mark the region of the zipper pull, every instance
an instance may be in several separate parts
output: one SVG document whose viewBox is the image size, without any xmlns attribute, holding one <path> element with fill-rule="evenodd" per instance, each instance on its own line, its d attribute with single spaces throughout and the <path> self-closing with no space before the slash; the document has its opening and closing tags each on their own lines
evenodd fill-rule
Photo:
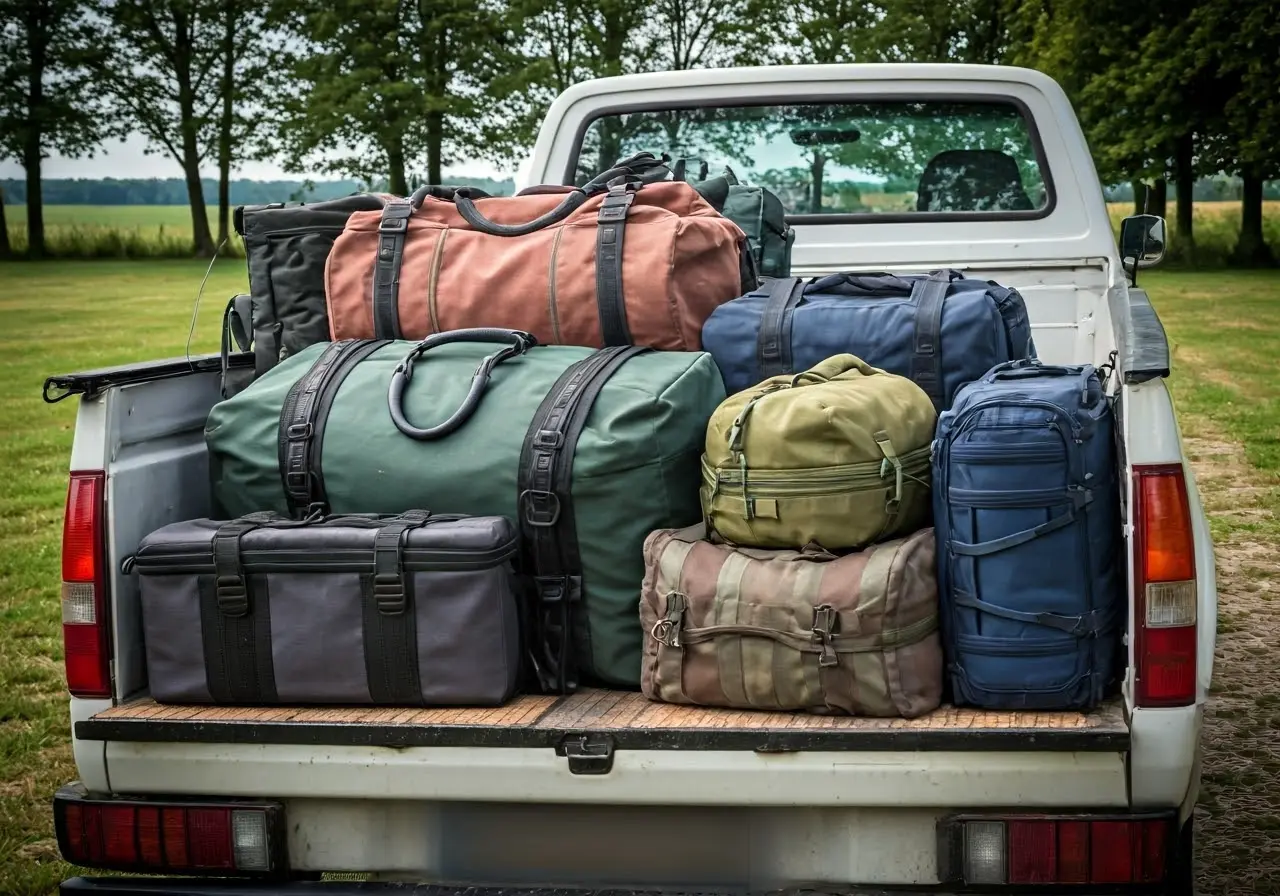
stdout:
<svg viewBox="0 0 1280 896">
<path fill-rule="evenodd" d="M 834 648 L 833 637 L 839 628 L 839 617 L 835 609 L 829 605 L 822 605 L 815 608 L 811 632 L 812 642 L 820 645 L 819 662 L 819 667 L 832 667 L 838 665 L 838 657 Z"/>
</svg>

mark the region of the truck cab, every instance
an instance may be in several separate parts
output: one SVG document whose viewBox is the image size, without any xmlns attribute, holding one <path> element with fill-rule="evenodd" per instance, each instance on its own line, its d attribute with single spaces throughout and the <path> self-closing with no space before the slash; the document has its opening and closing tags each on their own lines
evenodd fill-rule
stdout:
<svg viewBox="0 0 1280 896">
<path fill-rule="evenodd" d="M 1046 363 L 1091 363 L 1104 369 L 1117 420 L 1129 603 L 1123 680 L 1112 698 L 1092 712 L 981 711 L 947 706 L 914 720 L 715 710 L 651 703 L 635 692 L 585 689 L 564 697 L 526 695 L 499 709 L 266 708 L 159 705 L 149 698 L 136 586 L 125 561 L 146 534 L 170 522 L 211 515 L 204 421 L 219 396 L 220 359 L 162 361 L 49 378 L 46 397 L 79 396 L 64 536 L 63 616 L 77 781 L 54 799 L 63 855 L 82 865 L 176 878 L 84 877 L 64 882 L 64 893 L 226 893 L 228 874 L 249 878 L 236 892 L 380 893 L 406 881 L 444 889 L 753 891 L 804 887 L 857 892 L 1030 892 L 1070 884 L 1080 892 L 1191 892 L 1192 812 L 1200 786 L 1200 729 L 1213 666 L 1216 614 L 1213 546 L 1167 388 L 1169 350 L 1153 305 L 1134 283 L 1144 243 L 1122 260 L 1084 135 L 1063 89 L 1045 75 L 1019 68 L 953 65 L 833 65 L 662 72 L 589 81 L 570 88 L 551 105 L 524 174 L 529 184 L 577 184 L 629 152 L 648 150 L 703 159 L 777 191 L 794 228 L 793 275 L 807 277 L 846 271 L 920 272 L 949 267 L 1017 289 L 1025 299 L 1039 356 Z M 874 169 L 848 147 L 875 147 Z"/>
</svg>

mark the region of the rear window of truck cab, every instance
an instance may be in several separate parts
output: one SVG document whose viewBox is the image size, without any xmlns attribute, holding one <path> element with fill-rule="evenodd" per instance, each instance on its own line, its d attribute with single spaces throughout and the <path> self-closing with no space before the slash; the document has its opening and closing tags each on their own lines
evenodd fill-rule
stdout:
<svg viewBox="0 0 1280 896">
<path fill-rule="evenodd" d="M 589 120 L 579 136 L 572 177 L 579 186 L 620 159 L 642 150 L 684 161 L 687 181 L 731 169 L 740 181 L 763 186 L 778 195 L 789 217 L 819 222 L 844 217 L 909 220 L 942 216 L 988 219 L 1042 217 L 1051 210 L 1053 195 L 1039 139 L 1026 109 L 1009 100 L 952 100 L 915 99 L 653 108 L 606 111 Z"/>
</svg>

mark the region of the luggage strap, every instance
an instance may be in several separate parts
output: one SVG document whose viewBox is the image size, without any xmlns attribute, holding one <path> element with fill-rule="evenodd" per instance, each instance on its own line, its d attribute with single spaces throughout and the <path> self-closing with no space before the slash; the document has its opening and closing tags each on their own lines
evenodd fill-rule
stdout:
<svg viewBox="0 0 1280 896">
<path fill-rule="evenodd" d="M 216 531 L 212 543 L 214 577 L 200 577 L 201 632 L 205 659 L 207 685 L 211 696 L 216 703 L 275 703 L 277 698 L 272 656 L 268 590 L 266 576 L 247 576 L 241 563 L 240 540 L 245 533 L 280 519 L 276 513 L 262 512 L 247 515 L 226 523 Z"/>
<path fill-rule="evenodd" d="M 1094 610 L 1078 616 L 1069 616 L 1046 612 L 1034 613 L 1014 610 L 989 603 L 963 593 L 957 593 L 953 599 L 954 605 L 1012 620 L 1052 628 L 1078 638 L 1095 637 L 1102 629 L 1103 615 L 1100 611 Z"/>
<path fill-rule="evenodd" d="M 411 588 L 403 566 L 403 547 L 406 533 L 427 523 L 430 513 L 418 510 L 407 512 L 385 522 L 375 534 L 373 574 L 361 576 L 363 616 L 364 652 L 368 687 L 371 699 L 376 704 L 423 704 L 417 643 L 416 617 L 410 596 Z"/>
<path fill-rule="evenodd" d="M 398 308 L 398 287 L 409 220 L 413 209 L 410 199 L 392 198 L 384 205 L 379 226 L 379 236 L 372 290 L 374 329 L 375 339 L 403 339 Z"/>
<path fill-rule="evenodd" d="M 768 284 L 768 295 L 762 316 L 757 343 L 757 362 L 761 380 L 794 372 L 792 353 L 792 314 L 804 295 L 804 281 L 799 278 L 776 278 Z"/>
<path fill-rule="evenodd" d="M 631 345 L 632 339 L 627 322 L 622 277 L 622 265 L 626 218 L 639 186 L 637 182 L 626 180 L 612 181 L 598 213 L 597 226 L 596 275 L 597 305 L 603 343 L 607 347 Z"/>
<path fill-rule="evenodd" d="M 344 340 L 329 344 L 306 373 L 291 386 L 282 407 L 279 428 L 278 459 L 284 492 L 291 515 L 299 517 L 321 510 L 327 512 L 327 498 L 319 465 L 323 434 L 334 397 L 348 374 L 356 365 L 387 344 L 390 340 Z"/>
<path fill-rule="evenodd" d="M 576 633 L 578 643 L 589 644 L 586 624 L 579 611 L 582 595 L 582 569 L 571 495 L 572 468 L 577 442 L 596 398 L 609 378 L 629 360 L 650 350 L 643 346 L 618 346 L 598 351 L 567 368 L 544 398 L 532 420 L 524 440 L 518 478 L 518 522 L 537 593 L 536 626 L 538 632 L 531 649 L 531 658 L 541 687 L 548 692 L 567 693 L 577 688 L 577 669 L 572 657 L 571 636 Z"/>
<path fill-rule="evenodd" d="M 928 278 L 915 281 L 912 287 L 912 299 L 916 306 L 911 379 L 925 391 L 940 414 L 945 408 L 941 368 L 941 320 L 944 301 L 951 282 L 959 274 L 946 269 L 932 272 Z"/>
<path fill-rule="evenodd" d="M 228 398 L 262 372 L 256 369 L 258 365 L 258 359 L 255 355 L 255 372 L 237 378 L 236 388 L 232 388 L 230 358 L 234 347 L 240 352 L 250 352 L 254 347 L 252 321 L 252 299 L 250 295 L 239 294 L 229 300 L 224 310 L 220 346 L 220 385 L 222 398 Z"/>
<path fill-rule="evenodd" d="M 1045 523 L 998 538 L 973 544 L 969 544 L 952 541 L 948 543 L 948 550 L 955 555 L 979 557 L 991 555 L 1029 542 L 1042 536 L 1067 527 L 1075 523 L 1077 518 L 1074 506 L 1068 506 L 1066 512 L 1054 517 Z"/>
</svg>

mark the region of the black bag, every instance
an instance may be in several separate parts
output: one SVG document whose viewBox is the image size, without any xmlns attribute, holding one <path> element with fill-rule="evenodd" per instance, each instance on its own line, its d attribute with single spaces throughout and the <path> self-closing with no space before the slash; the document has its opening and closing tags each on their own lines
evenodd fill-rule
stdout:
<svg viewBox="0 0 1280 896">
<path fill-rule="evenodd" d="M 387 195 L 359 192 L 342 198 L 312 203 L 252 205 L 236 207 L 233 219 L 235 230 L 244 240 L 251 295 L 232 298 L 224 314 L 222 343 L 223 357 L 223 397 L 230 397 L 284 359 L 313 344 L 330 339 L 323 274 L 330 249 L 353 212 L 383 208 Z M 241 351 L 255 353 L 254 370 L 232 373 L 225 361 L 233 345 Z"/>
<path fill-rule="evenodd" d="M 132 562 L 139 576 L 143 628 L 151 694 L 158 702 L 236 704 L 500 705 L 515 693 L 521 660 L 521 587 L 511 565 L 519 547 L 514 526 L 505 517 L 468 517 L 412 511 L 397 516 L 345 515 L 291 521 L 271 513 L 255 513 L 231 521 L 195 520 L 167 525 L 144 538 Z"/>
</svg>

